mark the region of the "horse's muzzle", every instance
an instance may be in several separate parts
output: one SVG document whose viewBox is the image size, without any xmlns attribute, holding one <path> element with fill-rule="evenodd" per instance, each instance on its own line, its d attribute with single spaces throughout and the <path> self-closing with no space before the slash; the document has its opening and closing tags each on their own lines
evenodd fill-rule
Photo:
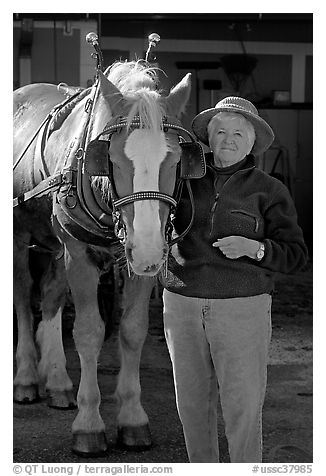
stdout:
<svg viewBox="0 0 326 476">
<path fill-rule="evenodd" d="M 144 253 L 140 253 L 134 248 L 126 243 L 125 251 L 126 257 L 128 264 L 132 270 L 136 275 L 152 277 L 158 274 L 165 262 L 169 251 L 169 247 L 166 243 L 159 252 L 157 252 L 150 257 L 151 253 L 148 254 Z"/>
</svg>

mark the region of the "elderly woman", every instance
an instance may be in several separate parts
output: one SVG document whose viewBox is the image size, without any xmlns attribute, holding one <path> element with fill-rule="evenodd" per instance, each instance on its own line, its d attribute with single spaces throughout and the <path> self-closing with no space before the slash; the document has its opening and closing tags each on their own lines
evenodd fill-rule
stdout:
<svg viewBox="0 0 326 476">
<path fill-rule="evenodd" d="M 293 202 L 287 188 L 281 182 L 255 167 L 255 157 L 268 149 L 274 138 L 273 130 L 260 116 L 252 103 L 240 97 L 227 97 L 212 108 L 199 113 L 193 120 L 193 131 L 202 142 L 210 146 L 211 152 L 206 154 L 207 172 L 204 178 L 192 181 L 195 203 L 195 215 L 193 227 L 187 236 L 172 248 L 163 296 L 165 333 L 173 368 L 177 406 L 183 429 L 190 462 L 219 462 L 217 423 L 218 393 L 220 397 L 231 462 L 262 462 L 262 410 L 266 387 L 268 352 L 271 335 L 271 304 L 275 272 L 290 273 L 297 271 L 306 261 L 307 252 Z M 181 197 L 174 223 L 175 234 L 180 234 L 189 223 L 191 210 L 186 191 Z"/>
</svg>

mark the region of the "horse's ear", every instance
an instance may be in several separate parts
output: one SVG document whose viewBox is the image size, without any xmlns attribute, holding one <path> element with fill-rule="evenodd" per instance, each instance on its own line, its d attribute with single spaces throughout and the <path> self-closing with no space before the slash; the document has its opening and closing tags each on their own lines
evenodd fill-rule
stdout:
<svg viewBox="0 0 326 476">
<path fill-rule="evenodd" d="M 190 96 L 191 88 L 191 73 L 189 73 L 170 91 L 169 95 L 165 99 L 166 106 L 166 110 L 168 114 L 175 115 L 178 117 L 184 112 L 185 108 Z"/>
<path fill-rule="evenodd" d="M 113 116 L 119 115 L 124 109 L 125 100 L 122 94 L 118 88 L 99 70 L 99 82 L 100 92 L 108 104 Z"/>
</svg>

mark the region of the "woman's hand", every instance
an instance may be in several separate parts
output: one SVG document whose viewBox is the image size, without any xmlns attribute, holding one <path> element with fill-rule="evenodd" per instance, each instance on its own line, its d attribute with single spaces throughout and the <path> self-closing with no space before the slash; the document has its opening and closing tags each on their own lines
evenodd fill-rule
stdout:
<svg viewBox="0 0 326 476">
<path fill-rule="evenodd" d="M 211 245 L 218 248 L 219 248 L 226 257 L 230 259 L 235 259 L 239 258 L 243 256 L 247 256 L 253 259 L 257 258 L 255 257 L 260 245 L 260 242 L 243 237 L 239 236 L 229 236 L 219 239 Z"/>
</svg>

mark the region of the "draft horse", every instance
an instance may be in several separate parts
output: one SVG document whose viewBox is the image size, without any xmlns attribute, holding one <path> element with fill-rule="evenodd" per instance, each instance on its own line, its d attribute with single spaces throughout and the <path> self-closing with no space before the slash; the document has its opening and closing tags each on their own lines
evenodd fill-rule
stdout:
<svg viewBox="0 0 326 476">
<path fill-rule="evenodd" d="M 98 306 L 98 285 L 101 272 L 110 268 L 122 249 L 126 263 L 123 312 L 119 330 L 121 365 L 116 391 L 119 407 L 117 421 L 119 442 L 129 447 L 146 447 L 152 445 L 148 417 L 140 401 L 139 367 L 142 347 L 148 330 L 148 307 L 154 280 L 166 261 L 169 249 L 167 238 L 171 212 L 177 203 L 174 195 L 182 157 L 185 178 L 187 175 L 187 158 L 192 161 L 192 140 L 179 121 L 190 94 L 190 74 L 186 75 L 165 97 L 158 90 L 158 74 L 145 62 L 116 62 L 103 73 L 98 70 L 98 81 L 91 89 L 70 91 L 76 93 L 66 98 L 58 86 L 47 84 L 26 85 L 14 92 L 14 301 L 18 321 L 17 372 L 14 381 L 14 401 L 21 403 L 30 403 L 38 399 L 38 386 L 43 382 L 48 393 L 49 405 L 60 408 L 75 406 L 72 382 L 67 373 L 61 333 L 61 318 L 68 285 L 75 305 L 74 342 L 80 358 L 81 374 L 77 396 L 78 412 L 72 426 L 73 451 L 81 455 L 97 455 L 106 451 L 105 426 L 99 411 L 100 395 L 97 378 L 97 362 L 103 341 L 105 328 Z M 42 320 L 37 328 L 36 337 L 40 352 L 40 361 L 34 341 L 31 301 L 32 279 L 29 266 L 30 248 L 41 250 L 49 257 L 40 283 Z"/>
</svg>

